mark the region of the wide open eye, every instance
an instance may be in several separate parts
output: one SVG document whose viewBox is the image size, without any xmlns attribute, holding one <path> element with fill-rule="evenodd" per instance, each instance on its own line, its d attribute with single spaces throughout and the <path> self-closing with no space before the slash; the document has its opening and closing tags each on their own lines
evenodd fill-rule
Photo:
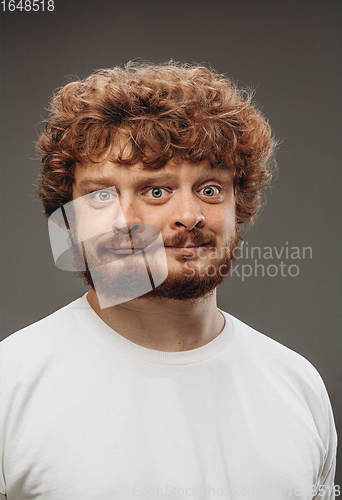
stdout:
<svg viewBox="0 0 342 500">
<path fill-rule="evenodd" d="M 111 191 L 105 190 L 101 190 L 94 193 L 93 194 L 93 199 L 98 202 L 106 202 L 110 200 L 115 197 L 113 193 Z"/>
<path fill-rule="evenodd" d="M 219 188 L 215 186 L 207 186 L 202 189 L 201 189 L 200 193 L 207 197 L 212 197 L 219 194 L 220 192 Z"/>
<path fill-rule="evenodd" d="M 159 187 L 155 187 L 148 190 L 146 193 L 148 196 L 149 197 L 155 199 L 159 199 L 168 192 L 164 189 Z"/>
</svg>

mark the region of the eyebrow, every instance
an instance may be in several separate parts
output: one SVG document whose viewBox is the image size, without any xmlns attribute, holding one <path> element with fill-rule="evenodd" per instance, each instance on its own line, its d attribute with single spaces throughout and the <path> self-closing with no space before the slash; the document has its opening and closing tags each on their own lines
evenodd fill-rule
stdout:
<svg viewBox="0 0 342 500">
<path fill-rule="evenodd" d="M 148 177 L 142 177 L 141 179 L 141 183 L 149 184 L 157 182 L 165 183 L 170 182 L 176 178 L 174 174 L 164 173 L 158 174 L 157 172 L 156 175 L 151 175 Z"/>
<path fill-rule="evenodd" d="M 91 187 L 95 187 L 99 188 L 115 186 L 115 183 L 113 183 L 113 178 L 107 177 L 106 177 L 96 179 L 86 178 L 79 182 L 79 189 L 83 189 Z M 139 183 L 148 184 L 158 182 L 170 182 L 176 177 L 172 174 L 164 173 L 162 174 L 150 175 L 149 177 L 145 177 L 142 175 L 139 179 Z"/>
<path fill-rule="evenodd" d="M 80 188 L 95 187 L 100 187 L 98 188 L 104 187 L 113 186 L 113 179 L 108 178 L 104 178 L 96 179 L 87 178 L 80 181 L 79 186 Z"/>
</svg>

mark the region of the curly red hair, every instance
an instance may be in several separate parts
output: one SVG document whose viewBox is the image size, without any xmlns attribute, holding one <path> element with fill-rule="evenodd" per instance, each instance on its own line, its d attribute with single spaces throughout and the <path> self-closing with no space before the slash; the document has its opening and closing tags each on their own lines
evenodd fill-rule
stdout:
<svg viewBox="0 0 342 500">
<path fill-rule="evenodd" d="M 179 162 L 183 159 L 195 162 L 208 160 L 212 167 L 233 167 L 235 171 L 236 210 L 238 223 L 253 222 L 260 207 L 260 194 L 271 178 L 272 161 L 275 144 L 270 127 L 266 120 L 251 102 L 251 93 L 239 90 L 233 82 L 205 67 L 171 62 L 163 65 L 153 65 L 129 63 L 122 68 L 118 67 L 99 71 L 84 79 L 67 84 L 53 96 L 50 108 L 50 117 L 36 147 L 42 154 L 43 167 L 38 190 L 47 217 L 55 210 L 72 199 L 73 175 L 74 165 L 78 162 L 98 162 L 106 156 L 122 164 L 141 162 L 150 168 L 159 168 L 172 158 Z M 130 149 L 123 150 L 114 158 L 110 155 L 114 140 L 119 133 L 129 138 Z"/>
</svg>

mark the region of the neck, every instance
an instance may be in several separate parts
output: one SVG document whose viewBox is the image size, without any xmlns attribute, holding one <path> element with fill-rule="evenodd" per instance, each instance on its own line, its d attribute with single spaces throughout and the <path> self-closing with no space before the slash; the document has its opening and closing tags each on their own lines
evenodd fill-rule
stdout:
<svg viewBox="0 0 342 500">
<path fill-rule="evenodd" d="M 87 295 L 88 302 L 95 312 L 108 326 L 127 339 L 137 344 L 147 348 L 162 351 L 185 351 L 201 347 L 217 337 L 224 327 L 224 318 L 217 308 L 216 301 L 216 290 L 204 298 L 180 301 L 142 297 L 117 305 L 103 309 L 100 308 L 96 294 L 94 290 L 90 290 Z"/>
</svg>

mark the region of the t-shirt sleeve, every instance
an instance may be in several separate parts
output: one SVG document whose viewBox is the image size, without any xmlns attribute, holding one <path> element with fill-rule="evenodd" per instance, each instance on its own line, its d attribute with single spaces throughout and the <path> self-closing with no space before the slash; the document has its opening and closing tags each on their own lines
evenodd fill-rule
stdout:
<svg viewBox="0 0 342 500">
<path fill-rule="evenodd" d="M 5 413 L 4 415 L 6 405 L 5 401 L 4 378 L 4 363 L 5 359 L 3 346 L 3 342 L 1 342 L 0 349 L 0 500 L 4 500 L 7 498 L 6 493 L 6 483 L 4 475 L 4 453 L 5 431 Z"/>
<path fill-rule="evenodd" d="M 328 394 L 322 381 L 322 397 L 325 411 L 326 431 L 326 447 L 325 458 L 317 484 L 313 486 L 313 500 L 332 500 L 340 494 L 339 487 L 334 485 L 336 466 L 337 439 L 337 435 L 335 426 L 333 413 Z"/>
<path fill-rule="evenodd" d="M 3 446 L 4 434 L 3 423 L 4 419 L 3 414 L 0 414 L 0 500 L 3 500 L 7 498 L 5 494 L 6 490 L 6 487 L 3 470 L 4 472 L 4 465 L 3 461 L 4 457 L 4 451 Z M 0 394 L 2 393 L 2 388 L 0 382 Z M 1 408 L 3 405 L 3 401 L 1 401 L 0 410 L 1 413 Z M 0 381 L 1 383 L 1 378 L 2 378 L 0 373 Z"/>
<path fill-rule="evenodd" d="M 327 500 L 331 500 L 335 499 L 336 495 L 339 496 L 340 492 L 340 487 L 334 484 L 335 473 L 336 465 L 336 460 L 334 459 L 329 471 L 323 482 L 316 486 L 314 486 L 313 496 L 313 500 L 320 500 L 318 499 Z"/>
<path fill-rule="evenodd" d="M 1 444 L 0 446 L 0 454 L 1 458 L 0 469 L 0 500 L 4 500 L 8 497 L 5 494 L 6 490 L 5 479 L 4 480 L 3 467 L 3 452 Z"/>
<path fill-rule="evenodd" d="M 3 500 L 7 498 L 7 496 L 5 495 L 6 487 L 3 472 L 3 454 L 0 446 L 1 457 L 0 472 L 0 500 Z"/>
</svg>

